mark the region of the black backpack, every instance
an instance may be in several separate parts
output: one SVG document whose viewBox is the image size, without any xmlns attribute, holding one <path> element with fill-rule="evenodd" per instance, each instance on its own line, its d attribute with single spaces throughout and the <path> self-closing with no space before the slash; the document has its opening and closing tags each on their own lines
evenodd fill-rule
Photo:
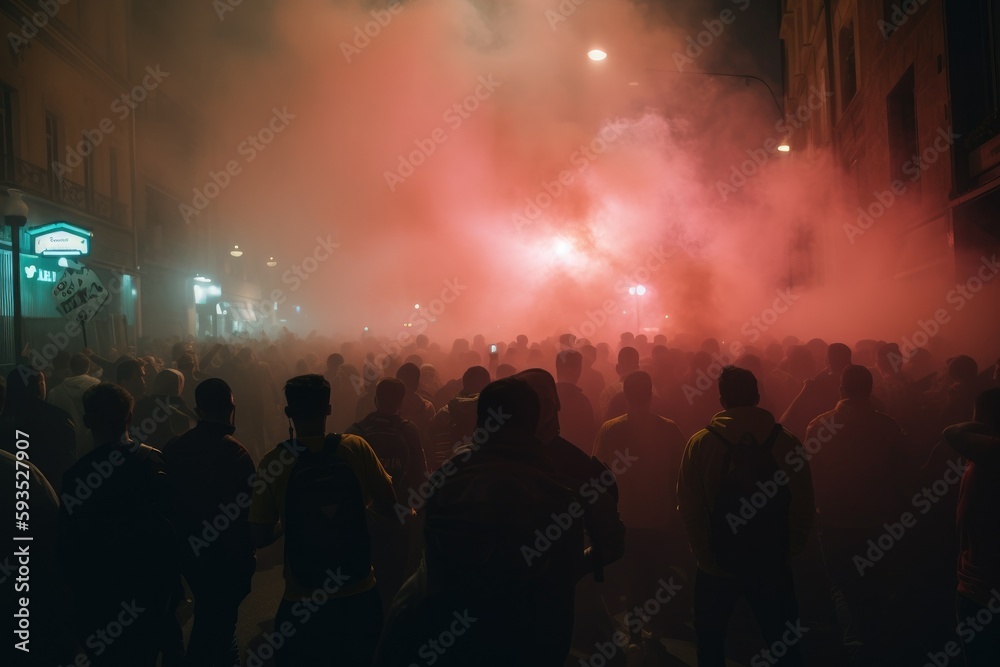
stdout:
<svg viewBox="0 0 1000 667">
<path fill-rule="evenodd" d="M 750 574 L 779 568 L 787 562 L 790 539 L 789 515 L 791 496 L 787 483 L 778 485 L 774 479 L 779 469 L 772 454 L 773 445 L 783 430 L 780 424 L 776 424 L 766 440 L 761 444 L 748 434 L 737 444 L 729 442 L 715 429 L 710 426 L 706 429 L 720 440 L 726 450 L 722 480 L 710 518 L 710 545 L 719 565 L 725 570 L 734 574 Z"/>
<path fill-rule="evenodd" d="M 340 434 L 328 434 L 321 452 L 305 450 L 298 453 L 289 440 L 281 444 L 298 457 L 290 472 L 285 497 L 285 561 L 297 581 L 307 587 L 321 588 L 332 575 L 343 576 L 354 585 L 369 577 L 371 566 L 371 550 L 364 496 L 359 480 L 351 467 L 336 454 L 341 438 Z"/>
</svg>

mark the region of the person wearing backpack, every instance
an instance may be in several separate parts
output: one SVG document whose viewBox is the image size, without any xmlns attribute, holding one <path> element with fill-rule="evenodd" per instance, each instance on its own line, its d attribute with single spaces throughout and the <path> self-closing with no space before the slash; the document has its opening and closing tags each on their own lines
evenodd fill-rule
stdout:
<svg viewBox="0 0 1000 667">
<path fill-rule="evenodd" d="M 781 666 L 802 664 L 800 645 L 805 630 L 801 627 L 789 559 L 804 550 L 815 519 L 814 493 L 807 459 L 795 450 L 802 447 L 795 437 L 775 423 L 773 415 L 760 407 L 756 377 L 748 370 L 729 366 L 719 376 L 720 402 L 724 410 L 714 416 L 710 425 L 689 439 L 683 455 L 677 488 L 678 506 L 698 568 L 695 584 L 695 625 L 698 647 L 698 663 L 703 667 L 725 666 L 725 640 L 730 618 L 738 600 L 746 597 L 768 650 L 779 645 L 783 650 L 767 654 Z"/>
<path fill-rule="evenodd" d="M 84 423 L 91 429 L 96 447 L 76 462 L 63 476 L 59 522 L 59 556 L 71 590 L 76 632 L 91 664 L 130 667 L 154 667 L 167 629 L 175 625 L 175 592 L 180 585 L 170 491 L 161 452 L 128 438 L 134 400 L 122 387 L 108 383 L 99 383 L 83 393 Z"/>
<path fill-rule="evenodd" d="M 326 421 L 331 412 L 329 383 L 320 375 L 304 375 L 289 379 L 284 388 L 292 437 L 268 453 L 259 464 L 249 516 L 251 534 L 256 547 L 264 547 L 284 535 L 284 593 L 274 621 L 276 665 L 295 667 L 307 665 L 369 666 L 382 626 L 382 607 L 371 562 L 371 545 L 367 520 L 367 508 L 388 523 L 398 525 L 392 481 L 369 444 L 356 435 L 326 434 Z"/>
<path fill-rule="evenodd" d="M 405 504 L 413 491 L 427 481 L 424 454 L 417 426 L 399 415 L 407 389 L 402 381 L 394 378 L 383 378 L 376 383 L 375 394 L 376 410 L 349 428 L 346 433 L 360 436 L 370 445 L 391 478 L 397 499 Z M 396 527 L 383 528 L 376 523 L 371 526 L 374 564 L 383 605 L 386 609 L 405 580 L 415 568 L 417 557 L 412 551 L 414 523 L 406 523 L 402 532 Z M 398 517 L 401 521 L 407 519 L 406 514 Z"/>
</svg>

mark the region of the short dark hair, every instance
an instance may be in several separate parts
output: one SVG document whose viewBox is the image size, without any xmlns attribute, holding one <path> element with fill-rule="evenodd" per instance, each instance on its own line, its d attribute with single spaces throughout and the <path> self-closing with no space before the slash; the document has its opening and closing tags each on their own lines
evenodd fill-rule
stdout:
<svg viewBox="0 0 1000 667">
<path fill-rule="evenodd" d="M 398 410 L 401 406 L 406 393 L 406 388 L 401 380 L 394 378 L 382 378 L 377 383 L 375 389 L 375 399 L 377 406 L 381 409 Z"/>
<path fill-rule="evenodd" d="M 537 394 L 526 381 L 513 377 L 509 377 L 489 383 L 480 393 L 477 403 L 477 427 L 489 429 L 487 422 L 496 419 L 498 414 L 511 415 L 494 431 L 501 432 L 513 429 L 532 434 L 536 431 L 540 415 L 540 402 Z"/>
<path fill-rule="evenodd" d="M 103 382 L 89 388 L 83 393 L 82 400 L 84 411 L 91 429 L 101 429 L 109 431 L 124 431 L 127 426 L 129 415 L 132 411 L 134 404 L 133 398 L 124 388 L 112 383 Z"/>
<path fill-rule="evenodd" d="M 827 349 L 827 362 L 831 369 L 838 368 L 844 368 L 852 363 L 852 352 L 850 347 L 842 343 L 831 343 Z"/>
<path fill-rule="evenodd" d="M 639 353 L 637 349 L 632 347 L 627 346 L 620 349 L 618 356 L 618 365 L 627 368 L 638 368 L 640 359 Z"/>
<path fill-rule="evenodd" d="M 209 415 L 227 415 L 232 411 L 234 404 L 233 394 L 230 386 L 224 380 L 217 378 L 208 378 L 197 385 L 194 392 L 195 406 Z"/>
<path fill-rule="evenodd" d="M 491 379 L 489 370 L 481 366 L 472 366 L 467 369 L 462 377 L 462 382 L 463 392 L 467 394 L 477 394 L 490 383 Z"/>
<path fill-rule="evenodd" d="M 400 366 L 395 375 L 397 379 L 401 381 L 407 388 L 415 391 L 419 384 L 421 372 L 419 366 L 413 363 L 405 363 Z"/>
<path fill-rule="evenodd" d="M 90 359 L 83 353 L 76 353 L 71 356 L 69 364 L 70 372 L 75 376 L 87 374 L 90 371 L 91 365 Z"/>
<path fill-rule="evenodd" d="M 284 387 L 284 393 L 291 416 L 302 418 L 316 417 L 324 413 L 330 404 L 331 387 L 329 383 L 322 375 L 312 374 L 307 374 L 294 377 L 288 380 Z"/>
<path fill-rule="evenodd" d="M 651 376 L 647 373 L 643 371 L 634 371 L 625 377 L 623 381 L 623 392 L 629 405 L 644 405 L 650 403 L 652 396 L 652 383 Z"/>
<path fill-rule="evenodd" d="M 857 365 L 848 365 L 841 374 L 841 387 L 842 393 L 845 398 L 856 398 L 865 399 L 870 397 L 873 389 L 873 377 L 870 371 L 863 366 Z"/>
<path fill-rule="evenodd" d="M 727 408 L 746 407 L 756 406 L 760 400 L 757 379 L 750 370 L 733 366 L 726 366 L 720 374 L 718 382 L 721 399 Z"/>
<path fill-rule="evenodd" d="M 583 356 L 579 351 L 570 349 L 559 352 L 556 356 L 556 371 L 557 377 L 564 377 L 571 378 L 578 380 L 582 372 L 583 360 Z"/>
<path fill-rule="evenodd" d="M 140 370 L 144 368 L 144 363 L 134 357 L 130 357 L 119 362 L 116 367 L 116 380 L 118 384 L 131 380 L 139 375 Z"/>
</svg>

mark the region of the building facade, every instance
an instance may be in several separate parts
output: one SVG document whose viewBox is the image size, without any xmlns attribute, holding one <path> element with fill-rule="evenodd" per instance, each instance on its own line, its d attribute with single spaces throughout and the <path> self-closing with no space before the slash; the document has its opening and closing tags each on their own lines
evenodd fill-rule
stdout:
<svg viewBox="0 0 1000 667">
<path fill-rule="evenodd" d="M 22 232 L 21 277 L 24 339 L 36 352 L 44 347 L 51 357 L 57 348 L 73 352 L 87 344 L 94 348 L 124 350 L 134 346 L 139 325 L 136 304 L 139 288 L 132 182 L 135 110 L 154 79 L 136 82 L 130 79 L 126 43 L 118 37 L 127 30 L 126 0 L 112 0 L 100 3 L 71 2 L 58 3 L 0 2 L 0 28 L 8 45 L 0 59 L 0 188 L 21 190 L 29 207 L 28 226 Z M 91 235 L 89 255 L 77 258 L 94 271 L 112 295 L 80 334 L 63 338 L 66 323 L 51 292 L 66 262 L 32 253 L 29 230 L 58 222 Z M 4 288 L 0 300 L 0 364 L 14 360 L 11 282 L 11 228 L 5 226 L 0 241 L 0 274 Z"/>
<path fill-rule="evenodd" d="M 786 108 L 796 108 L 814 87 L 834 92 L 833 101 L 793 136 L 795 155 L 811 159 L 822 153 L 833 156 L 842 196 L 858 206 L 845 234 L 848 242 L 833 261 L 856 260 L 867 250 L 851 236 L 876 230 L 897 249 L 892 261 L 891 278 L 940 285 L 973 271 L 981 256 L 998 250 L 1000 195 L 1000 121 L 997 113 L 1000 87 L 1000 0 L 952 0 L 783 0 L 781 31 Z"/>
</svg>

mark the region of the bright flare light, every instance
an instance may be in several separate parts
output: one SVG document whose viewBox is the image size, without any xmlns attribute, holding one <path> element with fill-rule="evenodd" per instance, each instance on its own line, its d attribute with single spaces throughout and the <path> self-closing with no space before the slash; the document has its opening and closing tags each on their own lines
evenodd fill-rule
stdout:
<svg viewBox="0 0 1000 667">
<path fill-rule="evenodd" d="M 243 255 L 243 251 L 239 249 L 239 245 L 234 245 L 234 249 L 230 251 L 231 256 L 236 257 L 241 257 Z"/>
<path fill-rule="evenodd" d="M 787 153 L 791 151 L 791 147 L 790 146 L 787 142 L 783 142 L 782 144 L 777 147 L 777 150 L 784 153 Z"/>
<path fill-rule="evenodd" d="M 415 304 L 414 307 L 414 309 L 419 310 L 420 308 L 420 304 Z"/>
<path fill-rule="evenodd" d="M 571 242 L 563 238 L 555 239 L 553 249 L 556 255 L 563 258 L 569 256 L 572 251 L 573 247 Z"/>
<path fill-rule="evenodd" d="M 607 58 L 607 54 L 605 51 L 598 49 L 594 49 L 589 51 L 587 55 L 590 60 L 597 62 L 602 61 Z"/>
<path fill-rule="evenodd" d="M 646 287 L 642 285 L 640 285 L 636 287 L 636 293 L 640 296 L 644 295 L 646 292 Z"/>
</svg>

